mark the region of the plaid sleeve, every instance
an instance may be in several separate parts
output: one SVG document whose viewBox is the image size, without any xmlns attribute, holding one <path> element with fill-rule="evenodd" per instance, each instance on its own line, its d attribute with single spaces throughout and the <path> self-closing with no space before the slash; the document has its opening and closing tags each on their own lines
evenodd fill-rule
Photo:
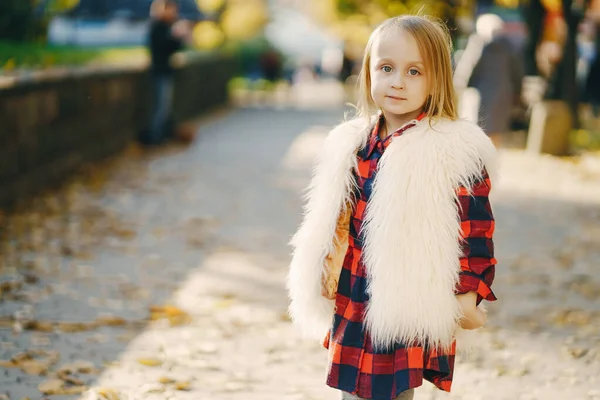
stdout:
<svg viewBox="0 0 600 400">
<path fill-rule="evenodd" d="M 494 279 L 496 261 L 494 254 L 493 234 L 495 227 L 495 223 L 489 199 L 491 184 L 487 171 L 483 170 L 481 179 L 474 184 L 470 192 L 463 186 L 458 189 L 459 210 L 461 223 L 462 237 L 462 256 L 460 260 L 461 270 L 456 294 L 462 294 L 472 291 L 478 293 L 477 305 L 484 299 L 492 302 L 497 299 L 492 291 L 491 286 Z"/>
</svg>

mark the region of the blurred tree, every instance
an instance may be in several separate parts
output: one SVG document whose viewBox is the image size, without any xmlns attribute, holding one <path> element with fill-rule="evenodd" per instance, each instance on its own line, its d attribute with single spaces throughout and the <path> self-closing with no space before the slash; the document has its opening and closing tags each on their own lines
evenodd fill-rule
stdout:
<svg viewBox="0 0 600 400">
<path fill-rule="evenodd" d="M 454 42 L 459 34 L 457 27 L 457 18 L 461 16 L 473 16 L 476 0 L 346 0 L 313 0 L 313 10 L 318 19 L 333 29 L 335 33 L 351 46 L 364 46 L 374 26 L 390 17 L 405 14 L 423 13 L 441 18 L 448 26 Z"/>
<path fill-rule="evenodd" d="M 222 9 L 225 3 L 225 0 L 196 0 L 196 3 L 198 7 L 203 13 L 208 15 L 216 13 Z"/>
<path fill-rule="evenodd" d="M 221 16 L 220 20 L 221 26 L 226 37 L 233 40 L 240 40 L 249 39 L 261 33 L 268 20 L 268 11 L 267 6 L 264 0 L 228 0 L 227 4 Z"/>
<path fill-rule="evenodd" d="M 34 7 L 34 2 L 27 0 L 0 0 L 0 39 L 20 41 L 33 39 L 35 34 L 34 29 L 35 18 L 33 13 Z"/>
<path fill-rule="evenodd" d="M 45 36 L 45 28 L 47 20 L 56 14 L 74 8 L 79 2 L 79 0 L 0 0 L 0 39 L 15 41 L 28 41 L 37 40 L 40 36 Z"/>
<path fill-rule="evenodd" d="M 220 46 L 228 41 L 245 41 L 261 35 L 264 27 L 268 21 L 268 11 L 266 0 L 196 0 L 197 7 L 207 16 L 208 20 L 198 23 L 194 29 L 194 43 L 198 48 L 205 49 L 213 49 Z"/>
<path fill-rule="evenodd" d="M 45 10 L 47 14 L 53 14 L 62 13 L 66 11 L 71 10 L 79 4 L 79 0 L 42 0 L 43 3 L 46 3 L 46 6 Z"/>
</svg>

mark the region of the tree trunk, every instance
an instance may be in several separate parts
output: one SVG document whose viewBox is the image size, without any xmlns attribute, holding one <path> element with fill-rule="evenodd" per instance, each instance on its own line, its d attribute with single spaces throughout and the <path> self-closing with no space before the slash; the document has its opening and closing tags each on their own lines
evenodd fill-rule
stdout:
<svg viewBox="0 0 600 400">
<path fill-rule="evenodd" d="M 22 41 L 34 39 L 35 33 L 35 21 L 33 15 L 33 9 L 32 2 L 28 0 L 0 0 L 0 38 L 15 41 Z"/>
</svg>

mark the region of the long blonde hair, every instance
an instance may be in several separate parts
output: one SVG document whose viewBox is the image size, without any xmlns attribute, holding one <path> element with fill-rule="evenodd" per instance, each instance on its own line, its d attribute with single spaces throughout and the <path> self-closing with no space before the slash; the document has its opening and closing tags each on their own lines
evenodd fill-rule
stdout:
<svg viewBox="0 0 600 400">
<path fill-rule="evenodd" d="M 375 29 L 371 35 L 366 47 L 361 70 L 358 81 L 359 85 L 359 95 L 357 105 L 358 117 L 370 118 L 378 109 L 371 95 L 371 88 L 370 65 L 372 48 L 376 40 L 393 29 L 401 29 L 410 34 L 414 37 L 424 60 L 426 70 L 429 77 L 428 83 L 430 95 L 424 106 L 424 110 L 430 119 L 447 118 L 455 121 L 458 117 L 455 92 L 453 84 L 451 55 L 452 49 L 452 43 L 447 29 L 444 24 L 429 17 L 421 16 L 404 15 L 386 20 Z"/>
</svg>

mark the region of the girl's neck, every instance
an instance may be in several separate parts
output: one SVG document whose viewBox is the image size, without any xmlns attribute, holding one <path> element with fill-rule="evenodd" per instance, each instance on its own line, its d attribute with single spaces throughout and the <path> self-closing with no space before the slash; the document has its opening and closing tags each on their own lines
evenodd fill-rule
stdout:
<svg viewBox="0 0 600 400">
<path fill-rule="evenodd" d="M 422 110 L 416 110 L 416 111 L 409 113 L 401 115 L 394 115 L 390 116 L 383 113 L 384 119 L 383 129 L 380 130 L 380 137 L 383 139 L 389 135 L 399 130 L 404 125 L 412 120 L 417 118 L 422 112 Z"/>
</svg>

